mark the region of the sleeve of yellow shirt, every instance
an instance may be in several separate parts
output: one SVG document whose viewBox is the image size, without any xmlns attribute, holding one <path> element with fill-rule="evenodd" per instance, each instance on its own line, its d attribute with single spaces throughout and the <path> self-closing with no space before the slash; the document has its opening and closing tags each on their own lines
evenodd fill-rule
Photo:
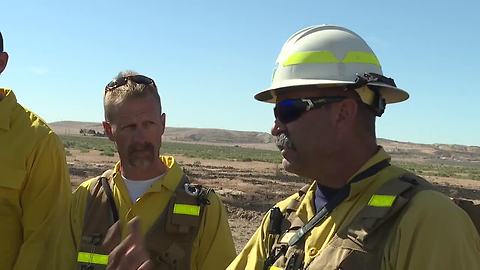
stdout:
<svg viewBox="0 0 480 270">
<path fill-rule="evenodd" d="M 404 216 L 399 221 L 398 226 L 388 241 L 382 268 L 386 270 L 420 269 L 427 270 L 431 269 L 439 270 L 448 269 L 463 270 L 480 269 L 480 237 L 468 215 L 443 195 L 434 191 L 422 191 L 412 199 Z"/>
<path fill-rule="evenodd" d="M 234 258 L 236 253 L 234 244 L 230 228 L 228 222 L 227 214 L 225 208 L 216 194 L 212 193 L 209 197 L 210 203 L 207 207 L 203 221 L 202 231 L 199 231 L 199 245 L 196 257 L 197 270 L 224 270 Z"/>
<path fill-rule="evenodd" d="M 250 239 L 243 249 L 233 261 L 227 268 L 227 270 L 263 270 L 264 264 L 265 259 L 268 255 L 266 251 L 265 244 L 263 240 L 267 234 L 267 225 L 269 221 L 269 213 L 263 219 L 261 224 L 254 234 Z"/>
<path fill-rule="evenodd" d="M 53 132 L 49 132 L 33 150 L 27 161 L 28 171 L 27 180 L 20 199 L 23 209 L 22 221 L 23 227 L 23 242 L 18 255 L 14 270 L 56 269 L 54 265 L 58 256 L 57 249 L 60 243 L 60 227 L 68 222 L 68 218 L 67 214 L 70 201 L 70 185 L 68 169 L 67 169 L 63 145 L 57 136 Z"/>
</svg>

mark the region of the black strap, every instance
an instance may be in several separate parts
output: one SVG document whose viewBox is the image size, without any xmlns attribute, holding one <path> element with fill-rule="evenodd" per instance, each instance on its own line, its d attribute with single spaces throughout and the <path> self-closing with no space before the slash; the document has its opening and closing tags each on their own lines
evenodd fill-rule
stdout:
<svg viewBox="0 0 480 270">
<path fill-rule="evenodd" d="M 113 193 L 106 177 L 100 177 L 100 181 L 102 185 L 103 190 L 104 190 L 107 197 L 107 200 L 110 206 L 114 223 L 118 221 L 119 220 L 119 216 L 117 208 L 113 197 Z"/>
<path fill-rule="evenodd" d="M 348 90 L 354 90 L 367 85 L 370 90 L 374 93 L 374 98 L 372 104 L 368 104 L 370 109 L 374 112 L 376 116 L 381 117 L 384 112 L 386 104 L 385 99 L 380 92 L 380 87 L 370 83 L 380 83 L 396 87 L 396 85 L 393 79 L 384 76 L 379 74 L 373 73 L 365 73 L 362 75 L 356 74 L 357 78 L 355 79 L 355 83 L 350 85 L 346 86 Z"/>
<path fill-rule="evenodd" d="M 347 198 L 350 193 L 350 188 L 351 184 L 374 175 L 383 169 L 390 165 L 389 161 L 390 160 L 386 159 L 381 161 L 370 167 L 364 171 L 356 175 L 349 183 L 342 187 L 330 201 L 310 220 L 303 226 L 298 230 L 297 230 L 288 243 L 289 246 L 292 246 L 296 244 L 311 230 L 317 225 L 323 221 L 341 202 Z"/>
</svg>

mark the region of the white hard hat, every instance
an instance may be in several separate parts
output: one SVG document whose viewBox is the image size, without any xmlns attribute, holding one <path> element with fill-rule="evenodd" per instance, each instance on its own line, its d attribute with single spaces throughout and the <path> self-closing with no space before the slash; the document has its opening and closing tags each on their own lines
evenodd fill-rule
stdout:
<svg viewBox="0 0 480 270">
<path fill-rule="evenodd" d="M 383 76 L 380 63 L 374 53 L 364 40 L 355 33 L 345 28 L 331 25 L 322 25 L 318 26 L 312 26 L 299 31 L 290 37 L 284 45 L 277 59 L 273 75 L 271 87 L 255 95 L 256 100 L 275 103 L 278 91 L 294 91 L 299 88 L 295 86 L 316 85 L 320 87 L 341 86 L 354 87 L 364 102 L 371 105 L 369 99 L 367 89 L 376 89 L 385 103 L 392 103 L 404 101 L 409 97 L 407 92 L 396 87 L 392 79 Z"/>
</svg>

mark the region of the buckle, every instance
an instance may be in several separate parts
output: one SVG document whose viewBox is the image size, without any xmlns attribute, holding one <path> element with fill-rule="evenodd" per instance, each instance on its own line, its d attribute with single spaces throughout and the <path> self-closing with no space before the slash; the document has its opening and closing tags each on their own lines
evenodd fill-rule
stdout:
<svg viewBox="0 0 480 270">
<path fill-rule="evenodd" d="M 376 73 L 364 73 L 363 75 L 359 75 L 357 72 L 356 77 L 354 84 L 349 85 L 346 87 L 350 90 L 353 90 L 369 84 L 370 83 L 381 83 L 395 87 L 396 87 L 396 85 L 393 79 L 384 76 Z"/>
<path fill-rule="evenodd" d="M 201 189 L 194 185 L 188 184 L 190 183 L 185 183 L 184 186 L 185 192 L 189 195 L 196 197 L 198 197 L 200 193 Z"/>
</svg>

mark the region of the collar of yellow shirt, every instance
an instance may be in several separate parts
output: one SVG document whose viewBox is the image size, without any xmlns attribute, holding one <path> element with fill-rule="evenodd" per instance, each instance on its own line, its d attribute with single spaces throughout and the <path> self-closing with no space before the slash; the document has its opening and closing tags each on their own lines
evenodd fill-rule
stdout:
<svg viewBox="0 0 480 270">
<path fill-rule="evenodd" d="M 303 222 L 306 222 L 315 216 L 316 213 L 314 205 L 314 200 L 316 185 L 316 181 L 314 181 L 305 195 L 305 197 L 299 207 L 297 213 L 299 217 L 307 217 L 307 220 L 303 220 Z M 352 183 L 349 196 L 343 201 L 349 201 L 354 199 L 362 193 L 366 189 L 371 185 L 375 177 L 375 175 L 362 180 L 355 183 Z M 357 175 L 361 173 L 370 167 L 381 161 L 386 159 L 391 160 L 390 156 L 386 153 L 382 147 L 379 147 L 377 153 L 368 160 L 355 174 L 350 177 L 349 181 Z"/>
<path fill-rule="evenodd" d="M 156 193 L 161 192 L 163 187 L 172 192 L 174 192 L 183 174 L 181 167 L 176 163 L 173 156 L 159 156 L 160 160 L 166 165 L 168 169 L 163 177 L 161 181 L 157 181 L 147 190 L 145 194 L 150 193 Z M 118 161 L 114 168 L 114 177 L 113 179 L 114 183 L 118 188 L 123 200 L 127 202 L 131 201 L 129 197 L 127 189 L 125 184 L 121 176 L 121 163 Z"/>
</svg>

